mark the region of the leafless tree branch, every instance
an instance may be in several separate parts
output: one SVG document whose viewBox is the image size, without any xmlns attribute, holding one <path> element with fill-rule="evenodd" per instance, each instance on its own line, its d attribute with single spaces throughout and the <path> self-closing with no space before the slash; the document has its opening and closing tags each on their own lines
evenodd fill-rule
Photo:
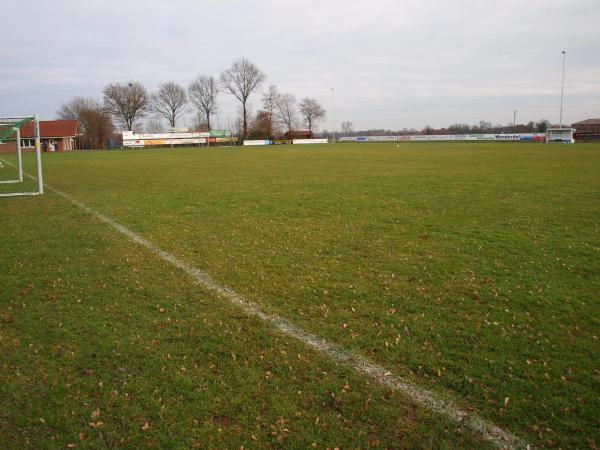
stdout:
<svg viewBox="0 0 600 450">
<path fill-rule="evenodd" d="M 75 119 L 79 120 L 78 138 L 82 146 L 86 148 L 105 148 L 106 143 L 114 131 L 114 126 L 109 109 L 104 105 L 90 98 L 75 97 L 62 105 L 57 114 L 60 119 Z"/>
<path fill-rule="evenodd" d="M 311 133 L 316 123 L 324 119 L 326 112 L 319 103 L 315 99 L 309 98 L 304 98 L 299 105 L 299 111 L 303 117 L 304 123 L 308 128 Z"/>
<path fill-rule="evenodd" d="M 151 97 L 154 110 L 168 121 L 171 127 L 175 127 L 177 117 L 181 114 L 187 103 L 187 96 L 184 88 L 173 82 L 166 82 L 168 83 L 161 84 L 157 92 L 153 93 Z"/>
<path fill-rule="evenodd" d="M 240 102 L 242 107 L 243 129 L 243 139 L 246 138 L 248 129 L 247 102 L 250 95 L 261 85 L 266 76 L 251 62 L 247 58 L 242 58 L 235 61 L 230 68 L 221 74 L 221 83 L 224 89 L 236 97 Z"/>
<path fill-rule="evenodd" d="M 104 99 L 104 103 L 115 117 L 124 124 L 127 130 L 131 130 L 136 119 L 143 117 L 150 110 L 150 98 L 144 86 L 138 82 L 130 82 L 126 84 L 116 83 L 110 83 L 103 89 Z"/>
<path fill-rule="evenodd" d="M 290 94 L 280 94 L 277 98 L 276 103 L 277 115 L 278 119 L 285 127 L 288 132 L 292 130 L 295 127 L 297 119 L 296 114 L 296 100 L 294 96 Z"/>
<path fill-rule="evenodd" d="M 212 76 L 201 75 L 189 85 L 188 90 L 190 100 L 192 101 L 199 111 L 205 118 L 207 127 L 210 131 L 210 116 L 214 114 L 217 110 L 217 98 L 219 91 L 218 85 L 216 79 Z"/>
</svg>

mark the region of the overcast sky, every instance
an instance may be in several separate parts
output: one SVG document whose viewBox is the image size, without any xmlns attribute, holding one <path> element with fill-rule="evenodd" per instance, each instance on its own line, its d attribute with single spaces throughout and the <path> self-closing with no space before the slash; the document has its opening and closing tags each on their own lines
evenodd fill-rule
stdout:
<svg viewBox="0 0 600 450">
<path fill-rule="evenodd" d="M 219 74 L 238 57 L 247 57 L 267 75 L 266 88 L 271 82 L 300 99 L 306 96 L 318 99 L 328 111 L 328 118 L 319 128 L 331 129 L 333 108 L 337 129 L 341 121 L 352 120 L 355 129 L 440 127 L 455 123 L 477 124 L 481 119 L 502 124 L 512 122 L 514 109 L 518 110 L 517 122 L 546 118 L 557 124 L 559 115 L 563 49 L 567 51 L 564 112 L 565 124 L 600 115 L 600 0 L 505 0 L 499 3 L 483 0 L 412 1 L 388 0 L 307 0 L 301 1 L 269 0 L 174 0 L 159 2 L 144 0 L 78 0 L 30 1 L 3 0 L 0 33 L 0 117 L 36 113 L 43 119 L 54 119 L 61 104 L 76 95 L 100 99 L 103 86 L 110 82 L 137 80 L 153 91 L 159 83 L 173 80 L 185 86 L 199 74 Z M 223 127 L 238 114 L 231 97 L 223 95 L 217 122 Z M 249 99 L 254 109 L 260 106 L 260 93 Z M 332 109 L 332 87 L 336 104 Z"/>
</svg>

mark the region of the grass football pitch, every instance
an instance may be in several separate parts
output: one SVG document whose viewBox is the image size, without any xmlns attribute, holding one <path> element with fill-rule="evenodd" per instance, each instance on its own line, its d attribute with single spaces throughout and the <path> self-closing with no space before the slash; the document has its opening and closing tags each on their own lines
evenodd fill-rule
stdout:
<svg viewBox="0 0 600 450">
<path fill-rule="evenodd" d="M 44 154 L 44 178 L 47 184 L 119 224 L 273 314 L 326 341 L 370 361 L 510 433 L 535 447 L 596 448 L 600 443 L 600 144 L 552 145 L 509 143 L 417 143 L 413 144 L 347 144 L 258 148 L 168 149 Z M 425 406 L 284 333 L 269 322 L 250 315 L 149 250 L 49 188 L 44 196 L 0 198 L 0 448 L 415 448 L 494 448 L 493 442 Z M 33 157 L 25 155 L 26 171 L 34 174 Z M 11 177 L 6 163 L 0 176 Z"/>
</svg>

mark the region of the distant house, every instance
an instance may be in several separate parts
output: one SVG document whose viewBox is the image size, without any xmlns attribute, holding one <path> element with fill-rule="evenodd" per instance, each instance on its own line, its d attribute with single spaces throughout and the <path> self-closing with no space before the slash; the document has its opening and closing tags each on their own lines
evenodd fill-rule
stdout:
<svg viewBox="0 0 600 450">
<path fill-rule="evenodd" d="M 600 141 L 600 118 L 596 118 L 594 119 L 589 119 L 574 123 L 571 126 L 576 129 L 576 135 L 575 137 L 578 142 L 587 141 Z"/>
<path fill-rule="evenodd" d="M 75 150 L 75 141 L 79 124 L 79 120 L 53 120 L 51 121 L 39 121 L 40 133 L 40 139 L 42 147 L 45 151 L 49 151 L 53 147 L 55 151 Z M 21 126 L 21 145 L 22 149 L 31 149 L 35 147 L 34 136 L 34 129 L 33 122 L 30 121 Z M 14 135 L 11 140 L 6 141 L 4 144 L 0 145 L 0 152 L 4 153 L 16 151 L 16 144 Z"/>
<path fill-rule="evenodd" d="M 290 140 L 297 139 L 310 139 L 313 137 L 313 133 L 311 131 L 305 130 L 290 130 L 284 134 L 284 139 Z"/>
</svg>

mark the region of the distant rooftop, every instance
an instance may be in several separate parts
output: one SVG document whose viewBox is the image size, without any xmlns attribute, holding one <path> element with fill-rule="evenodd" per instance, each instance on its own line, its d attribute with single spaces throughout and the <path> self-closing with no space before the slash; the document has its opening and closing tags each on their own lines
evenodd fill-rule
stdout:
<svg viewBox="0 0 600 450">
<path fill-rule="evenodd" d="M 41 138 L 51 138 L 74 137 L 77 135 L 77 129 L 79 124 L 79 120 L 61 120 L 39 121 L 40 132 Z M 21 126 L 21 138 L 34 138 L 34 133 L 33 122 L 30 121 Z"/>
<path fill-rule="evenodd" d="M 593 119 L 588 119 L 578 122 L 572 124 L 573 126 L 582 125 L 600 125 L 600 118 L 591 118 Z"/>
</svg>

